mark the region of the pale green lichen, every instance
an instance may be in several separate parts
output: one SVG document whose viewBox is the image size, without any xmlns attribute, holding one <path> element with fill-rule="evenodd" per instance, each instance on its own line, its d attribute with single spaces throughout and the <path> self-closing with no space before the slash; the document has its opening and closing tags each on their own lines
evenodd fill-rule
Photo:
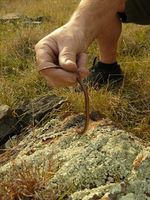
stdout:
<svg viewBox="0 0 150 200">
<path fill-rule="evenodd" d="M 120 200 L 136 200 L 137 199 L 135 195 L 136 194 L 130 193 L 120 198 Z M 141 200 L 143 200 L 142 198 Z"/>
<path fill-rule="evenodd" d="M 108 176 L 113 177 L 115 181 L 120 181 L 126 179 L 130 175 L 132 168 L 132 164 L 134 160 L 141 148 L 138 143 L 134 143 L 129 139 L 129 135 L 123 131 L 114 130 L 110 133 L 110 127 L 105 127 L 101 128 L 102 132 L 97 129 L 94 134 L 92 132 L 93 139 L 90 135 L 90 131 L 87 135 L 80 137 L 82 138 L 76 137 L 75 139 L 72 137 L 61 138 L 57 145 L 58 149 L 57 150 L 57 155 L 56 159 L 61 160 L 59 169 L 54 177 L 50 181 L 49 185 L 51 186 L 59 184 L 63 180 L 69 188 L 69 183 L 71 179 L 73 185 L 78 189 L 81 190 L 85 188 L 94 188 L 106 184 Z M 77 146 L 77 142 L 79 141 L 82 142 L 82 146 Z"/>
<path fill-rule="evenodd" d="M 47 183 L 47 189 L 58 189 L 61 194 L 64 190 L 69 191 L 70 197 L 74 200 L 90 200 L 95 194 L 101 198 L 105 195 L 115 195 L 118 200 L 128 200 L 129 198 L 137 200 L 148 200 L 150 184 L 150 149 L 145 147 L 139 142 L 137 138 L 122 130 L 119 130 L 111 126 L 99 126 L 83 135 L 78 135 L 74 129 L 62 130 L 59 122 L 54 120 L 42 128 L 38 129 L 31 133 L 25 138 L 21 145 L 26 147 L 22 149 L 15 160 L 18 166 L 20 160 L 25 160 L 26 163 L 36 166 L 36 167 L 41 166 L 41 164 L 45 165 L 45 171 L 47 168 L 49 160 L 53 163 L 53 168 L 55 172 L 54 176 Z M 7 163 L 6 165 L 0 167 L 0 177 L 4 176 L 8 171 L 11 172 L 11 163 Z M 143 159 L 137 169 L 134 168 L 133 164 L 136 158 L 140 157 L 140 155 L 143 155 Z M 30 149 L 34 149 L 35 152 L 30 154 Z M 42 143 L 47 140 L 50 142 Z"/>
</svg>

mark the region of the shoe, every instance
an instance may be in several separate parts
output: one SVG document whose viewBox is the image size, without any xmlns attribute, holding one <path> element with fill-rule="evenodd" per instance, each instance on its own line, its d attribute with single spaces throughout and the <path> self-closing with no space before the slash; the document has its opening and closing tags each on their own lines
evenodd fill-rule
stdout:
<svg viewBox="0 0 150 200">
<path fill-rule="evenodd" d="M 96 62 L 96 58 L 95 57 L 93 64 L 93 66 L 88 70 L 91 72 L 87 79 L 87 81 L 89 84 L 91 86 L 97 89 L 98 88 L 99 88 L 103 85 L 109 84 L 113 85 L 122 81 L 124 76 L 119 64 L 117 64 L 117 62 L 111 64 L 107 64 L 100 62 L 101 61 Z"/>
</svg>

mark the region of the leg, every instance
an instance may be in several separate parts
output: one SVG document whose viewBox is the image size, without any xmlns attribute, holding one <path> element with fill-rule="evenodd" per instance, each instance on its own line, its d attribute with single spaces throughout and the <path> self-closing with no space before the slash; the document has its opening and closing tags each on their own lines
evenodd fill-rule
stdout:
<svg viewBox="0 0 150 200">
<path fill-rule="evenodd" d="M 105 17 L 102 18 L 99 34 L 97 37 L 97 42 L 99 49 L 100 53 L 99 58 L 100 61 L 94 64 L 92 68 L 89 69 L 91 73 L 88 80 L 90 84 L 96 88 L 100 88 L 102 84 L 109 84 L 113 85 L 123 80 L 123 75 L 122 71 L 120 67 L 117 63 L 116 61 L 117 51 L 117 46 L 118 40 L 120 36 L 122 28 L 122 24 L 120 19 L 117 13 L 119 12 L 123 12 L 125 8 L 125 2 L 126 1 L 122 0 L 114 12 L 109 12 L 105 13 Z"/>
<path fill-rule="evenodd" d="M 101 32 L 97 38 L 97 42 L 100 52 L 99 58 L 101 61 L 101 62 L 109 64 L 116 62 L 117 48 L 118 39 L 119 39 L 121 32 L 122 28 L 121 19 L 120 21 L 118 14 L 117 16 L 117 12 L 123 12 L 125 8 L 125 3 L 122 3 L 119 7 L 119 8 L 116 12 L 116 16 L 109 16 L 107 17 L 109 18 L 105 19 L 105 23 L 102 28 L 101 31 Z"/>
<path fill-rule="evenodd" d="M 114 19 L 110 19 L 106 26 L 103 29 L 101 33 L 97 39 L 97 43 L 100 51 L 99 60 L 100 58 L 101 62 L 109 64 L 116 62 L 117 48 L 117 43 L 121 33 L 121 22 L 118 16 L 117 15 Z"/>
<path fill-rule="evenodd" d="M 106 20 L 105 18 L 105 21 L 104 26 L 103 26 L 99 35 L 97 38 L 97 42 L 100 52 L 99 58 L 100 62 L 97 62 L 91 69 L 91 75 L 89 78 L 90 81 L 93 87 L 97 88 L 101 87 L 101 84 L 106 84 L 111 82 L 114 83 L 120 82 L 123 78 L 123 76 L 122 71 L 120 67 L 117 63 L 116 60 L 117 50 L 117 46 L 118 40 L 120 36 L 121 32 L 121 22 L 119 18 L 116 13 L 116 17 L 115 15 L 114 18 L 109 18 Z"/>
</svg>

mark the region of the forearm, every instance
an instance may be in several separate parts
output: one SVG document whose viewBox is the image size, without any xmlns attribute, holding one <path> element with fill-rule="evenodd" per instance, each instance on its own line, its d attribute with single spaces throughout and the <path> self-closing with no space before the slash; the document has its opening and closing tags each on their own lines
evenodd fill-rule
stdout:
<svg viewBox="0 0 150 200">
<path fill-rule="evenodd" d="M 100 31 L 103 27 L 104 24 L 105 26 L 105 20 L 108 15 L 113 16 L 111 15 L 116 15 L 116 12 L 118 8 L 120 3 L 124 1 L 125 0 L 81 0 L 81 1 L 78 7 L 72 16 L 69 22 L 69 24 L 70 24 L 76 27 L 81 31 L 82 30 L 87 43 L 87 46 L 97 37 Z"/>
</svg>

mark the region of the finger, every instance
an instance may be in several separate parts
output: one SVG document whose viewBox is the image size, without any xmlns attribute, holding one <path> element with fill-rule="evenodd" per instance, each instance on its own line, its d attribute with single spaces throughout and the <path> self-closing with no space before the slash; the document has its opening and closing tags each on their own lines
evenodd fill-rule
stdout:
<svg viewBox="0 0 150 200">
<path fill-rule="evenodd" d="M 76 50 L 70 42 L 70 40 L 66 40 L 61 44 L 60 48 L 59 61 L 59 65 L 66 70 L 71 72 L 75 72 L 77 71 L 76 58 Z M 62 45 L 62 49 L 61 47 Z"/>
<path fill-rule="evenodd" d="M 44 76 L 47 81 L 49 85 L 54 86 L 60 87 L 60 86 L 64 87 L 65 86 L 74 85 L 76 82 L 76 75 L 60 69 L 55 69 L 60 66 L 56 65 L 58 62 L 57 58 L 58 54 L 58 50 L 55 41 L 51 38 L 46 39 L 48 38 L 41 40 L 36 46 L 35 48 L 36 52 L 36 57 L 38 65 L 38 69 L 40 72 L 42 76 Z"/>
<path fill-rule="evenodd" d="M 36 60 L 38 65 L 38 69 L 39 71 L 46 68 L 51 67 L 55 67 L 53 66 L 58 64 L 57 56 L 58 52 L 57 54 L 57 49 L 55 41 L 51 39 L 47 40 L 48 39 L 44 39 L 42 40 L 35 46 L 36 56 Z"/>
<path fill-rule="evenodd" d="M 86 67 L 87 59 L 87 54 L 82 52 L 82 54 L 81 52 L 78 56 L 77 66 L 78 64 L 78 70 L 80 74 L 81 79 L 83 79 L 88 76 L 90 72 L 89 71 Z"/>
<path fill-rule="evenodd" d="M 50 68 L 52 69 L 46 69 L 41 71 L 41 75 L 47 80 L 48 84 L 48 85 L 58 87 L 72 86 L 76 84 L 76 75 L 75 73 L 71 73 L 63 70 L 64 69 L 57 68 L 59 69 L 55 68 Z"/>
</svg>

